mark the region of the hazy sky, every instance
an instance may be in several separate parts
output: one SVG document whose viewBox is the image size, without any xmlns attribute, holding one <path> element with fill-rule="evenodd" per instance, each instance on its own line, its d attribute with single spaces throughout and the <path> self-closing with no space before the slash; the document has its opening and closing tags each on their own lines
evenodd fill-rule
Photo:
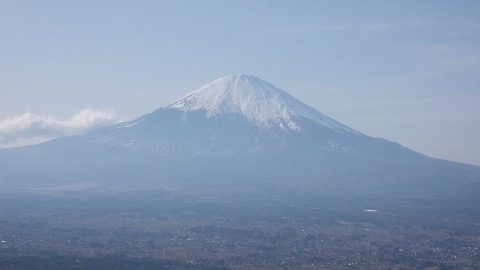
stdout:
<svg viewBox="0 0 480 270">
<path fill-rule="evenodd" d="M 257 76 L 288 92 L 327 115 L 367 135 L 388 139 L 430 156 L 480 165 L 480 1 L 246 1 L 118 1 L 42 1 L 0 0 L 0 146 L 4 147 L 45 140 L 52 137 L 73 134 L 98 126 L 135 118 L 167 104 L 221 75 L 242 73 Z"/>
</svg>

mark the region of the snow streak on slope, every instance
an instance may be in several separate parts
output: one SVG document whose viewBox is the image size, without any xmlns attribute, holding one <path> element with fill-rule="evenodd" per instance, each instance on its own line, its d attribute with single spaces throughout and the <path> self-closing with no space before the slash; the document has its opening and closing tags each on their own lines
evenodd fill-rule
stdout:
<svg viewBox="0 0 480 270">
<path fill-rule="evenodd" d="M 230 75 L 218 79 L 179 99 L 164 108 L 180 110 L 186 112 L 200 110 L 205 110 L 208 118 L 224 115 L 242 115 L 256 125 L 263 128 L 278 127 L 282 129 L 288 129 L 296 131 L 300 131 L 301 129 L 296 120 L 302 117 L 313 120 L 325 126 L 337 131 L 344 133 L 352 133 L 358 135 L 362 134 L 322 114 L 311 107 L 306 105 L 284 91 L 275 87 L 267 82 L 255 77 L 246 75 Z"/>
</svg>

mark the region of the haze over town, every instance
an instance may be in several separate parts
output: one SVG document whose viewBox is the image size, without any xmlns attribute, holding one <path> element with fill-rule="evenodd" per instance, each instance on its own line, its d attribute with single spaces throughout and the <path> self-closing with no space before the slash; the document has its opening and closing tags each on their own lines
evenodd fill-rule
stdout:
<svg viewBox="0 0 480 270">
<path fill-rule="evenodd" d="M 35 1 L 0 1 L 0 269 L 30 270 L 55 269 L 387 269 L 480 269 L 480 99 L 480 1 L 257 1 L 217 0 L 195 1 Z"/>
</svg>

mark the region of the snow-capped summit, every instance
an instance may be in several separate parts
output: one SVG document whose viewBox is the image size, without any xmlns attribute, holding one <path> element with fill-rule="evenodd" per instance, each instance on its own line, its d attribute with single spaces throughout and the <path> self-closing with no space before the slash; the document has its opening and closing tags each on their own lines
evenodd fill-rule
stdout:
<svg viewBox="0 0 480 270">
<path fill-rule="evenodd" d="M 59 185 L 66 185 L 92 179 L 106 185 L 133 186 L 137 184 L 165 187 L 176 187 L 187 192 L 202 188 L 216 190 L 225 187 L 236 191 L 248 186 L 275 191 L 279 187 L 289 189 L 320 191 L 328 190 L 351 191 L 370 194 L 376 190 L 382 194 L 392 191 L 396 195 L 401 189 L 409 196 L 414 192 L 431 192 L 433 186 L 438 190 L 449 190 L 461 183 L 466 184 L 477 182 L 480 177 L 480 168 L 432 159 L 390 141 L 361 134 L 326 116 L 281 90 L 258 78 L 245 75 L 235 75 L 219 78 L 167 106 L 160 108 L 131 121 L 91 131 L 86 134 L 63 138 L 33 146 L 0 150 L 0 183 L 3 191 L 6 184 L 17 189 L 20 184 L 26 187 L 37 186 L 37 181 Z"/>
<path fill-rule="evenodd" d="M 359 133 L 322 114 L 311 107 L 303 103 L 289 94 L 265 81 L 253 76 L 245 75 L 228 75 L 215 80 L 166 106 L 165 108 L 180 110 L 186 112 L 201 110 L 205 111 L 208 118 L 224 115 L 242 115 L 257 126 L 265 128 L 276 127 L 298 131 L 302 131 L 297 121 L 299 117 L 310 119 L 330 128 L 343 133 Z"/>
</svg>

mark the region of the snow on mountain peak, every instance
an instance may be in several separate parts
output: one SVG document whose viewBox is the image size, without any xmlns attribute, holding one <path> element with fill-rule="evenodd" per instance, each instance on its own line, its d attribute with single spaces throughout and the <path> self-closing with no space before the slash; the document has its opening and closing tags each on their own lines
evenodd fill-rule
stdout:
<svg viewBox="0 0 480 270">
<path fill-rule="evenodd" d="M 295 118 L 302 117 L 310 119 L 338 131 L 343 132 L 359 134 L 355 131 L 322 114 L 311 107 L 306 105 L 284 91 L 256 77 L 247 75 L 227 75 L 211 82 L 166 106 L 165 108 L 174 109 L 186 112 L 200 110 L 205 110 L 206 114 L 208 118 L 215 117 L 222 115 L 242 115 L 257 126 L 267 128 L 276 126 L 282 129 L 288 129 L 296 131 L 301 131 Z"/>
</svg>

